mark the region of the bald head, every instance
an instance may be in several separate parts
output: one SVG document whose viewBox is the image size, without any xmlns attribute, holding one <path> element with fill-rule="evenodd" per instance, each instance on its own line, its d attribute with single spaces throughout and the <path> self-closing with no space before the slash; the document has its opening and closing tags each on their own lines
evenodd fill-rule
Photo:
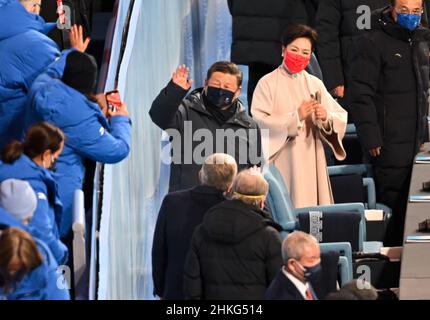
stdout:
<svg viewBox="0 0 430 320">
<path fill-rule="evenodd" d="M 237 165 L 235 159 L 231 156 L 227 154 L 220 153 L 216 153 L 207 157 L 200 171 L 200 179 L 202 184 L 215 188 L 222 191 L 227 191 L 230 189 L 234 179 L 237 173 Z"/>
<path fill-rule="evenodd" d="M 265 199 L 266 199 L 269 190 L 269 186 L 267 182 L 261 172 L 257 169 L 251 169 L 243 170 L 237 175 L 233 183 L 233 198 L 240 200 L 248 204 L 252 204 L 257 206 L 263 208 Z"/>
</svg>

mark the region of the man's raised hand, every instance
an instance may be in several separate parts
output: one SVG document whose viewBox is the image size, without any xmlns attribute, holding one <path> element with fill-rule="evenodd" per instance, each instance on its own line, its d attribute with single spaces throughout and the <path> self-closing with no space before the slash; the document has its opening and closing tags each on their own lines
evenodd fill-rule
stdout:
<svg viewBox="0 0 430 320">
<path fill-rule="evenodd" d="M 189 69 L 184 63 L 181 67 L 180 65 L 177 70 L 173 73 L 172 80 L 175 84 L 188 91 L 191 88 L 192 84 L 192 80 L 189 80 L 188 78 L 190 70 Z"/>
</svg>

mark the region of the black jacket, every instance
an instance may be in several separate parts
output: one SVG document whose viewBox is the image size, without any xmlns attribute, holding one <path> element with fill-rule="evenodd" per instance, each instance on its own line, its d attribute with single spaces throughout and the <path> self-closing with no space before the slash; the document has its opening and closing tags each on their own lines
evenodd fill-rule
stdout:
<svg viewBox="0 0 430 320">
<path fill-rule="evenodd" d="M 273 222 L 265 219 L 262 211 L 252 206 L 243 203 L 237 200 L 224 202 L 210 209 L 204 218 L 203 224 L 198 227 L 193 236 L 191 248 L 187 258 L 184 276 L 184 288 L 185 296 L 190 299 L 224 300 L 229 299 L 235 300 L 246 299 L 254 300 L 263 299 L 266 290 L 282 264 L 281 251 L 282 242 L 279 234 L 275 227 L 280 231 L 280 226 Z"/>
<path fill-rule="evenodd" d="M 288 25 L 296 23 L 308 24 L 307 3 L 309 2 L 313 4 L 316 0 L 228 0 L 229 8 L 233 18 L 233 41 L 231 51 L 231 60 L 237 64 L 248 65 L 255 63 L 263 63 L 272 66 L 276 66 L 280 65 L 282 61 L 281 50 L 281 39 L 283 32 Z"/>
<path fill-rule="evenodd" d="M 374 12 L 372 19 L 372 29 L 364 33 L 357 43 L 354 62 L 351 72 L 351 80 L 349 96 L 349 103 L 360 140 L 366 150 L 382 146 L 382 152 L 378 160 L 382 166 L 392 168 L 411 167 L 416 153 L 419 149 L 420 144 L 427 140 L 428 91 L 429 87 L 429 47 L 428 38 L 429 30 L 420 27 L 412 33 L 396 24 L 392 18 L 388 7 Z"/>
<path fill-rule="evenodd" d="M 280 269 L 270 285 L 265 294 L 265 300 L 305 300 L 297 288 L 290 279 L 288 279 L 286 275 Z"/>
<path fill-rule="evenodd" d="M 183 288 L 183 276 L 185 260 L 187 254 L 190 247 L 192 235 L 196 227 L 202 223 L 204 215 L 210 208 L 226 200 L 222 192 L 214 188 L 206 186 L 198 186 L 191 189 L 170 193 L 164 199 L 158 217 L 154 235 L 152 250 L 152 273 L 154 285 L 154 294 L 166 300 L 180 299 L 184 299 Z"/>
<path fill-rule="evenodd" d="M 362 5 L 368 6 L 372 10 L 384 7 L 390 3 L 390 0 L 321 0 L 319 2 L 316 20 L 316 29 L 318 33 L 318 43 L 317 47 L 318 53 L 318 58 L 323 74 L 324 82 L 328 90 L 331 90 L 340 85 L 346 85 L 346 78 L 350 71 L 350 66 L 352 55 L 352 45 L 361 32 L 356 25 L 363 13 L 357 13 L 357 8 Z"/>
<path fill-rule="evenodd" d="M 196 89 L 185 98 L 187 92 L 171 81 L 160 93 L 154 101 L 149 112 L 152 121 L 159 127 L 164 130 L 170 129 L 168 133 L 171 137 L 173 157 L 171 167 L 169 192 L 191 188 L 199 184 L 198 173 L 205 158 L 215 152 L 227 153 L 233 156 L 238 164 L 239 170 L 256 165 L 260 166 L 262 162 L 261 132 L 257 124 L 247 113 L 239 101 L 235 104 L 236 111 L 233 116 L 222 125 L 216 119 L 206 107 L 202 95 L 202 89 Z M 233 130 L 237 137 L 229 143 L 220 134 L 220 129 L 227 130 Z M 201 134 L 202 130 L 212 134 L 212 139 L 208 140 L 194 135 L 198 129 Z M 207 144 L 212 147 L 212 151 L 205 155 L 201 147 Z M 196 155 L 202 157 L 196 164 Z M 217 129 L 219 140 L 217 139 Z M 218 148 L 217 145 L 223 146 Z"/>
</svg>

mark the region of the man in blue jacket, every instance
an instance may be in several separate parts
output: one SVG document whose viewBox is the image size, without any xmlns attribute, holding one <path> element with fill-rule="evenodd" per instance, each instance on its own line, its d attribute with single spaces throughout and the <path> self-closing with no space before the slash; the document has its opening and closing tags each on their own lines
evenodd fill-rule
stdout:
<svg viewBox="0 0 430 320">
<path fill-rule="evenodd" d="M 0 0 L 0 59 L 1 63 L 0 74 L 0 150 L 13 139 L 20 139 L 23 129 L 22 117 L 25 111 L 25 104 L 28 92 L 35 78 L 60 55 L 59 47 L 46 34 L 55 27 L 55 24 L 47 24 L 38 14 L 40 7 L 40 0 L 29 1 L 5 0 Z M 78 28 L 72 28 L 71 46 L 84 51 L 90 40 L 76 42 Z"/>
<path fill-rule="evenodd" d="M 55 62 L 41 75 L 37 78 L 29 94 L 29 104 L 25 122 L 28 128 L 33 122 L 46 121 L 52 123 L 61 129 L 66 137 L 64 149 L 57 162 L 56 180 L 58 184 L 60 198 L 63 204 L 63 211 L 60 228 L 60 234 L 63 238 L 67 236 L 71 229 L 72 219 L 72 204 L 74 191 L 82 188 L 85 171 L 83 160 L 87 158 L 101 163 L 117 163 L 127 157 L 130 149 L 131 123 L 125 103 L 115 111 L 108 110 L 103 99 L 96 99 L 93 93 L 96 84 L 97 74 L 97 66 L 93 57 L 78 51 L 72 51 L 62 56 L 59 60 Z"/>
</svg>

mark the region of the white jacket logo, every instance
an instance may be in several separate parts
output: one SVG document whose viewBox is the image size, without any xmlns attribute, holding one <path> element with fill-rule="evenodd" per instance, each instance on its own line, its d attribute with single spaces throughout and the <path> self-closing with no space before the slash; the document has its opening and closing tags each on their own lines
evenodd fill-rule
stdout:
<svg viewBox="0 0 430 320">
<path fill-rule="evenodd" d="M 102 126 L 99 130 L 101 136 L 103 136 L 105 132 L 104 126 L 103 128 Z"/>
<path fill-rule="evenodd" d="M 39 200 L 47 200 L 47 198 L 45 194 L 40 192 L 36 194 L 38 195 L 37 196 Z"/>
</svg>

